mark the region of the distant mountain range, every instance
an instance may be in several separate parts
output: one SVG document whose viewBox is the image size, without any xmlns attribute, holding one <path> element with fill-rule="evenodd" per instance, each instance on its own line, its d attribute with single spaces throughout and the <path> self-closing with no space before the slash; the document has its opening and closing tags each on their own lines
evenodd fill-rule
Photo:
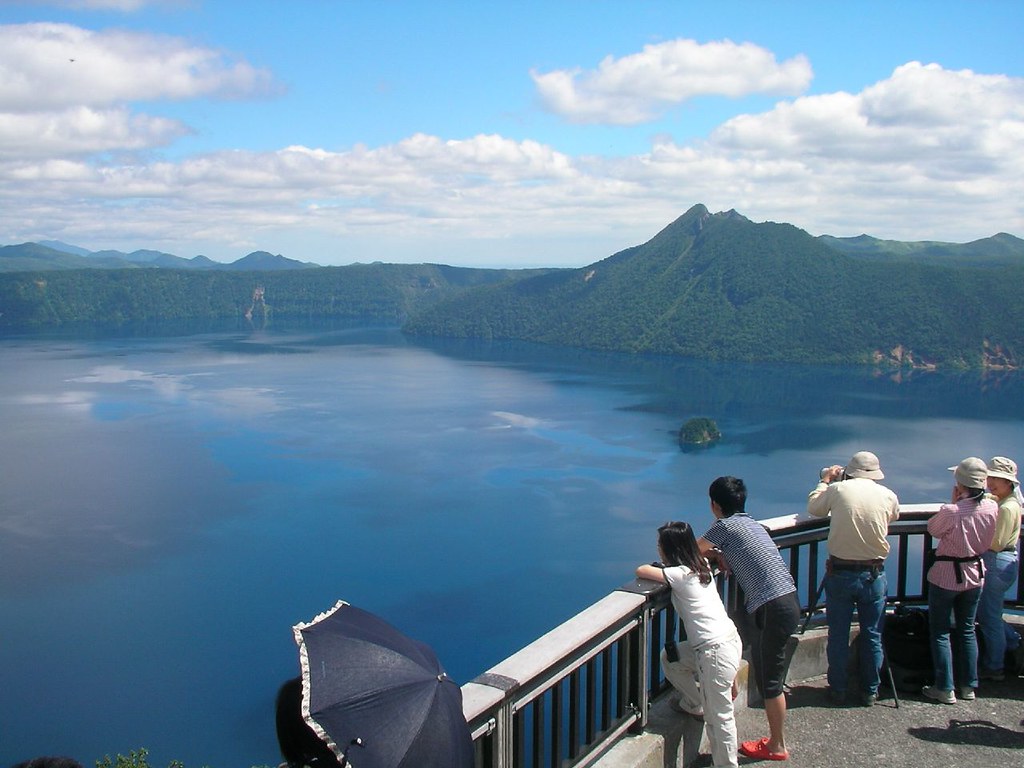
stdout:
<svg viewBox="0 0 1024 768">
<path fill-rule="evenodd" d="M 840 238 L 824 235 L 817 238 L 824 244 L 849 255 L 889 262 L 910 261 L 940 265 L 962 264 L 976 266 L 1005 266 L 1019 264 L 1024 255 L 1024 240 L 1004 232 L 993 236 L 963 244 L 927 241 L 909 242 L 882 240 L 864 234 L 850 238 Z"/>
<path fill-rule="evenodd" d="M 31 242 L 16 245 L 0 246 L 0 272 L 25 271 L 39 271 L 63 269 L 120 269 L 141 267 L 195 270 L 267 271 L 315 268 L 321 265 L 301 262 L 264 251 L 253 252 L 231 263 L 217 262 L 201 255 L 188 259 L 171 254 L 153 250 L 138 250 L 128 253 L 112 250 L 93 251 L 58 241 L 49 240 L 36 243 Z"/>
<path fill-rule="evenodd" d="M 720 359 L 872 364 L 915 368 L 952 367 L 1019 368 L 1024 361 L 1024 240 L 1004 233 L 966 244 L 887 241 L 864 235 L 851 238 L 815 237 L 789 224 L 755 223 L 733 210 L 714 214 L 697 204 L 649 241 L 579 269 L 495 270 L 426 265 L 360 264 L 327 268 L 257 251 L 231 264 L 219 264 L 200 256 L 190 260 L 155 251 L 91 252 L 55 241 L 0 247 L 0 331 L 80 323 L 124 323 L 237 319 L 257 314 L 265 320 L 296 318 L 307 322 L 361 317 L 400 323 L 409 335 L 521 340 L 587 348 Z"/>
<path fill-rule="evenodd" d="M 92 251 L 56 240 L 0 246 L 0 272 L 90 268 L 119 269 L 137 267 L 201 270 L 270 271 L 317 268 L 319 264 L 299 261 L 264 251 L 255 251 L 231 263 L 216 262 L 201 254 L 190 259 L 159 251 L 143 249 L 129 253 L 113 250 Z M 854 237 L 844 238 L 823 235 L 816 238 L 828 247 L 849 255 L 885 262 L 901 262 L 910 261 L 950 265 L 958 263 L 991 266 L 1012 265 L 1024 258 L 1024 240 L 1004 232 L 991 237 L 963 244 L 929 241 L 904 242 L 878 239 L 865 234 Z M 740 216 L 731 210 L 729 214 Z"/>
</svg>

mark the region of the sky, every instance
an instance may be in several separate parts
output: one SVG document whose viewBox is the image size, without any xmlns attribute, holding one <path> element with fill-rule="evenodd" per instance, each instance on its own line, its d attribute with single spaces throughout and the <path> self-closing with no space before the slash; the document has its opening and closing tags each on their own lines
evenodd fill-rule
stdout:
<svg viewBox="0 0 1024 768">
<path fill-rule="evenodd" d="M 1005 232 L 1024 237 L 1024 2 L 1013 0 L 862 2 L 623 0 L 560 1 L 230 0 L 0 0 L 0 245 L 53 239 L 92 250 L 153 250 L 230 262 L 258 249 L 324 265 L 375 261 L 489 267 L 580 267 L 647 240 L 698 202 L 715 212 L 733 209 L 755 221 L 789 222 L 813 234 L 966 242 Z"/>
</svg>

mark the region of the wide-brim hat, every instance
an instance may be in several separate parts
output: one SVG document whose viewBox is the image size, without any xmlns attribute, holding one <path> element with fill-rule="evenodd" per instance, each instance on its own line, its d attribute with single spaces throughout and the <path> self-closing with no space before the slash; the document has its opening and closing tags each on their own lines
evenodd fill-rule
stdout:
<svg viewBox="0 0 1024 768">
<path fill-rule="evenodd" d="M 1017 464 L 1013 461 L 1005 457 L 996 456 L 989 461 L 987 467 L 987 476 L 992 477 L 1003 478 L 1015 484 L 1019 484 L 1017 473 Z"/>
<path fill-rule="evenodd" d="M 846 477 L 854 478 L 883 479 L 884 475 L 880 468 L 880 463 L 877 456 L 873 453 L 868 451 L 862 451 L 855 453 L 851 458 L 845 470 Z"/>
<path fill-rule="evenodd" d="M 967 457 L 957 465 L 949 468 L 954 474 L 955 481 L 963 487 L 973 489 L 982 489 L 986 487 L 986 480 L 989 474 L 987 466 L 982 459 L 975 457 Z"/>
</svg>

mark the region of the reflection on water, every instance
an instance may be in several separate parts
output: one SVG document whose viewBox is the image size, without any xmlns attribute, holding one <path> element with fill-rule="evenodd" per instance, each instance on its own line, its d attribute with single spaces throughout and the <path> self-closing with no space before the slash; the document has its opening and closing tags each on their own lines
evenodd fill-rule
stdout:
<svg viewBox="0 0 1024 768">
<path fill-rule="evenodd" d="M 1024 384 L 1019 374 L 913 374 L 900 381 L 867 369 L 711 363 L 500 343 L 407 339 L 394 329 L 337 327 L 308 330 L 191 329 L 191 336 L 27 337 L 0 341 L 6 375 L 0 379 L 0 639 L 5 694 L 0 699 L 0 764 L 46 753 L 69 753 L 84 762 L 146 746 L 157 765 L 175 758 L 214 768 L 277 762 L 271 707 L 277 685 L 297 671 L 291 628 L 343 598 L 372 611 L 433 646 L 453 677 L 464 682 L 628 579 L 635 564 L 653 558 L 655 526 L 674 518 L 709 525 L 706 485 L 720 473 L 743 476 L 751 489 L 750 512 L 764 518 L 801 509 L 819 468 L 867 447 L 880 455 L 890 485 L 905 502 L 938 501 L 948 496 L 948 467 L 967 454 L 1019 456 L 1024 434 Z M 725 437 L 704 452 L 680 452 L 675 431 L 694 415 L 714 418 Z"/>
</svg>

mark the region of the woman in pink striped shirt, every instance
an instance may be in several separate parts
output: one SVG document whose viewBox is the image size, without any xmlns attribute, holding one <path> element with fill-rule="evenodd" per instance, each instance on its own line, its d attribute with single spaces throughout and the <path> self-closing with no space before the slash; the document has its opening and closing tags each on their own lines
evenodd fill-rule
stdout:
<svg viewBox="0 0 1024 768">
<path fill-rule="evenodd" d="M 986 497 L 987 465 L 979 458 L 972 457 L 962 460 L 954 469 L 955 483 L 950 504 L 943 505 L 927 524 L 929 534 L 938 539 L 935 561 L 927 573 L 930 637 L 934 673 L 933 685 L 922 688 L 924 697 L 946 704 L 955 704 L 953 658 L 956 657 L 956 681 L 960 698 L 973 701 L 978 683 L 977 670 L 978 647 L 975 632 L 975 618 L 985 575 L 980 555 L 990 547 L 995 529 L 998 508 L 995 502 Z M 956 646 L 955 653 L 951 643 L 951 614 L 953 618 L 952 641 Z"/>
</svg>

